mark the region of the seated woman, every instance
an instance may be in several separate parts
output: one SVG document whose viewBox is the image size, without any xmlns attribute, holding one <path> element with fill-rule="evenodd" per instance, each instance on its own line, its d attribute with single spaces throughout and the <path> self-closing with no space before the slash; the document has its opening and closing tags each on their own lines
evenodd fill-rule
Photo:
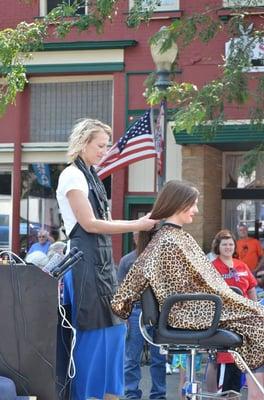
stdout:
<svg viewBox="0 0 264 400">
<path fill-rule="evenodd" d="M 240 289 L 241 295 L 257 302 L 256 289 L 257 281 L 248 267 L 243 261 L 236 258 L 236 241 L 234 236 L 229 230 L 225 229 L 217 233 L 212 244 L 212 251 L 216 256 L 212 263 L 219 273 L 229 286 Z M 221 372 L 220 376 L 224 378 L 220 385 L 222 387 L 222 391 L 233 390 L 239 392 L 241 387 L 241 371 L 234 363 L 232 355 L 227 353 L 217 353 L 217 363 L 221 365 L 221 370 L 219 366 L 217 371 Z M 207 381 L 208 389 L 210 392 L 209 383 L 216 392 L 216 370 L 217 366 L 213 361 L 208 365 L 207 374 Z M 248 400 L 258 399 L 257 387 L 252 380 L 248 379 Z M 255 377 L 260 381 L 263 379 L 261 374 Z"/>
<path fill-rule="evenodd" d="M 182 225 L 192 223 L 194 215 L 198 212 L 197 204 L 198 200 L 198 190 L 189 184 L 173 180 L 165 185 L 159 194 L 152 210 L 151 218 L 163 221 L 162 227 L 152 234 L 152 239 L 149 234 L 140 233 L 138 244 L 139 256 L 112 300 L 112 307 L 115 313 L 123 318 L 127 318 L 131 311 L 133 302 L 138 301 L 140 296 L 147 286 L 151 286 L 161 307 L 166 298 L 175 293 L 206 293 L 219 295 L 222 299 L 223 306 L 220 324 L 221 328 L 234 331 L 243 337 L 243 345 L 237 350 L 252 370 L 264 364 L 264 308 L 253 301 L 243 297 L 232 291 L 208 259 L 192 236 L 183 230 Z M 195 330 L 207 328 L 211 323 L 214 310 L 214 306 L 207 302 L 187 302 L 183 304 L 178 303 L 174 305 L 169 316 L 169 325 L 173 327 Z M 238 366 L 240 361 L 235 359 Z"/>
</svg>

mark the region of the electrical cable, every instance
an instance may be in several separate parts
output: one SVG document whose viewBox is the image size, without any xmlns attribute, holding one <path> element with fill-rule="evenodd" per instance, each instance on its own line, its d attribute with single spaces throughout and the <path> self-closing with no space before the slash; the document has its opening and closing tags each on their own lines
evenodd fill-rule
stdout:
<svg viewBox="0 0 264 400">
<path fill-rule="evenodd" d="M 11 265 L 15 265 L 16 264 L 16 260 L 14 259 L 14 255 L 22 264 L 26 264 L 24 260 L 19 256 L 10 250 L 2 250 L 4 251 L 0 251 L 0 258 L 2 254 L 3 256 L 4 254 L 8 256 L 9 260 Z"/>
<path fill-rule="evenodd" d="M 66 329 L 71 329 L 72 331 L 72 337 L 70 355 L 69 363 L 68 368 L 68 375 L 70 379 L 74 378 L 76 374 L 76 369 L 74 360 L 73 353 L 76 343 L 76 329 L 74 328 L 66 317 L 66 311 L 62 304 L 61 305 L 60 290 L 60 282 L 59 280 L 58 291 L 58 300 L 59 312 L 62 318 L 61 326 Z"/>
</svg>

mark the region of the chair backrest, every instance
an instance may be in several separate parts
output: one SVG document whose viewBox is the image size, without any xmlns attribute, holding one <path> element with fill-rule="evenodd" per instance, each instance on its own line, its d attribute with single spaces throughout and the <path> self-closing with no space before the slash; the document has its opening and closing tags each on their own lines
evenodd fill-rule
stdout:
<svg viewBox="0 0 264 400">
<path fill-rule="evenodd" d="M 146 325 L 150 325 L 155 326 L 158 324 L 159 314 L 159 307 L 158 302 L 151 287 L 149 285 L 144 291 L 141 297 L 141 301 L 143 318 L 143 323 Z"/>
</svg>

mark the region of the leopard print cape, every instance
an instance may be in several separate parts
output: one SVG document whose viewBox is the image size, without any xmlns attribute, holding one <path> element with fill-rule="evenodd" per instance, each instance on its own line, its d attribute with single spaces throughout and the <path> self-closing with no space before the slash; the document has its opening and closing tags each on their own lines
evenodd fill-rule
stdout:
<svg viewBox="0 0 264 400">
<path fill-rule="evenodd" d="M 127 319 L 131 312 L 134 301 L 138 301 L 145 288 L 150 284 L 161 307 L 167 296 L 174 294 L 193 293 L 206 293 L 219 295 L 224 303 L 219 327 L 234 331 L 243 337 L 243 345 L 236 349 L 252 370 L 264 364 L 264 307 L 253 301 L 245 298 L 232 291 L 218 272 L 210 262 L 192 236 L 180 228 L 165 224 L 155 235 L 142 254 L 139 256 L 112 300 L 112 310 L 122 318 Z M 207 328 L 211 324 L 214 308 L 211 302 L 202 301 L 196 302 L 176 303 L 169 314 L 169 326 L 195 330 Z M 239 362 L 235 359 L 238 366 L 243 369 Z"/>
</svg>

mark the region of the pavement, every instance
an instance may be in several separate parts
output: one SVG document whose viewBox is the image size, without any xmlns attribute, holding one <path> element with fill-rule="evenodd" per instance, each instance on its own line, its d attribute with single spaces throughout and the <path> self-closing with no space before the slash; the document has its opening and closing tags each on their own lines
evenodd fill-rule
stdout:
<svg viewBox="0 0 264 400">
<path fill-rule="evenodd" d="M 174 373 L 170 375 L 167 375 L 167 400 L 181 400 L 178 395 L 178 389 L 179 375 L 178 373 Z M 142 368 L 142 378 L 140 388 L 142 389 L 143 393 L 142 400 L 148 400 L 149 398 L 149 394 L 151 386 L 151 382 L 149 370 L 149 366 L 145 364 Z M 241 400 L 246 400 L 247 398 L 247 392 L 246 388 L 243 388 L 241 394 Z M 197 374 L 197 380 L 202 382 L 204 381 L 204 372 Z M 207 399 L 209 400 L 209 397 L 205 396 L 207 397 L 200 397 L 201 400 L 205 400 Z M 204 383 L 203 382 L 203 387 L 204 387 Z"/>
</svg>

